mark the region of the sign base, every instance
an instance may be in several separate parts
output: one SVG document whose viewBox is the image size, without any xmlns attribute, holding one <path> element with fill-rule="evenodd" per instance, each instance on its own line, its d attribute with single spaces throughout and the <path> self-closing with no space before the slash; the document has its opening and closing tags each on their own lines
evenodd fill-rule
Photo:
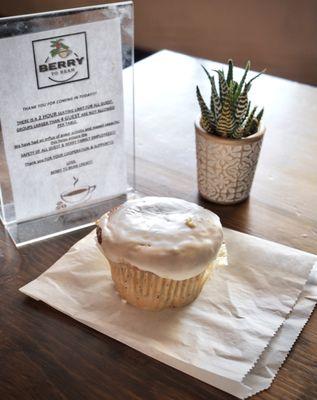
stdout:
<svg viewBox="0 0 317 400">
<path fill-rule="evenodd" d="M 17 248 L 26 245 L 74 231 L 91 226 L 94 226 L 98 218 L 112 208 L 119 205 L 125 201 L 140 196 L 137 192 L 132 189 L 126 194 L 94 204 L 79 208 L 31 220 L 17 223 L 17 222 L 10 223 L 5 226 L 7 231 Z M 14 212 L 13 204 L 9 204 L 5 206 L 7 215 Z M 3 223 L 2 215 L 0 215 L 2 221 Z"/>
</svg>

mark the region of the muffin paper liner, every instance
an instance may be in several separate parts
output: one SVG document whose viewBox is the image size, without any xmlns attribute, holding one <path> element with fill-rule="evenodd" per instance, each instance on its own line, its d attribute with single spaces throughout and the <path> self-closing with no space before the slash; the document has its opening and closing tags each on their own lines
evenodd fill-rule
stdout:
<svg viewBox="0 0 317 400">
<path fill-rule="evenodd" d="M 121 263 L 116 263 L 109 261 L 110 265 L 112 278 L 115 284 L 115 288 L 123 299 L 127 300 L 128 303 L 143 309 L 155 311 L 161 310 L 166 308 L 181 307 L 190 303 L 199 295 L 205 282 L 212 272 L 212 266 L 209 267 L 199 275 L 185 280 L 179 281 L 160 277 L 150 272 L 143 271 L 132 265 Z"/>
</svg>

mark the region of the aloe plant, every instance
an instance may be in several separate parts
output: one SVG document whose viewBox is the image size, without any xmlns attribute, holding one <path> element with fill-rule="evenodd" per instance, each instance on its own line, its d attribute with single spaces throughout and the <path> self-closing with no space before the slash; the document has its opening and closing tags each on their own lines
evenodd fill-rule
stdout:
<svg viewBox="0 0 317 400">
<path fill-rule="evenodd" d="M 196 89 L 197 97 L 201 111 L 201 125 L 209 134 L 213 134 L 227 138 L 238 139 L 249 136 L 257 132 L 264 111 L 263 107 L 257 114 L 257 107 L 251 107 L 251 103 L 248 98 L 248 93 L 251 88 L 252 82 L 266 70 L 264 70 L 248 81 L 246 81 L 248 73 L 250 69 L 250 61 L 247 62 L 243 76 L 239 82 L 235 81 L 233 77 L 233 60 L 228 60 L 228 71 L 226 76 L 223 70 L 213 70 L 218 76 L 218 91 L 216 86 L 215 77 L 211 75 L 204 66 L 203 68 L 211 84 L 211 92 L 210 107 L 207 106 L 197 85 Z"/>
</svg>

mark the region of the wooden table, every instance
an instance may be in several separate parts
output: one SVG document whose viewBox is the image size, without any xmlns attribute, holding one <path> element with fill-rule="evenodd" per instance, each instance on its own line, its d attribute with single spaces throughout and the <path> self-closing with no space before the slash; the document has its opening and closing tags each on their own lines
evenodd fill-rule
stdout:
<svg viewBox="0 0 317 400">
<path fill-rule="evenodd" d="M 204 60 L 199 60 L 171 52 L 164 51 L 136 64 L 137 185 L 140 191 L 150 194 L 174 196 L 197 202 L 219 214 L 225 226 L 311 252 L 317 252 L 317 140 L 317 88 L 269 76 L 262 77 L 254 84 L 252 93 L 254 102 L 266 105 L 265 120 L 267 131 L 251 196 L 245 203 L 233 206 L 218 206 L 201 200 L 197 194 L 193 121 L 198 112 L 194 91 L 197 82 L 206 94 L 208 85 L 199 63 L 211 69 L 220 65 Z M 36 277 L 54 263 L 74 243 L 88 233 L 90 228 L 16 250 L 4 229 L 0 228 L 0 399 L 7 400 L 99 399 L 186 400 L 229 399 L 233 397 L 193 378 L 160 363 L 122 344 L 87 327 L 40 302 L 33 301 L 18 292 L 18 288 Z M 255 397 L 259 399 L 317 400 L 317 314 L 315 310 L 271 388 Z"/>
</svg>

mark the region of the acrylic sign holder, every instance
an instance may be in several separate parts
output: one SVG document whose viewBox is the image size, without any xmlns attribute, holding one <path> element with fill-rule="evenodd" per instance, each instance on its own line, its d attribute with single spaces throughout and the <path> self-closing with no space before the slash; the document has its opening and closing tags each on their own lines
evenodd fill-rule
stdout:
<svg viewBox="0 0 317 400">
<path fill-rule="evenodd" d="M 3 137 L 4 131 L 0 136 L 0 216 L 3 224 L 17 247 L 89 226 L 94 224 L 97 218 L 114 206 L 119 204 L 127 198 L 135 196 L 135 156 L 133 76 L 134 53 L 133 18 L 133 5 L 131 1 L 126 2 L 37 14 L 5 18 L 0 18 L 0 39 L 38 32 L 42 32 L 75 25 L 118 18 L 120 19 L 122 60 L 124 118 L 124 140 L 125 146 L 121 150 L 125 153 L 127 169 L 127 187 L 126 192 L 115 197 L 100 199 L 94 203 L 88 202 L 65 209 L 62 208 L 46 215 L 39 217 L 21 221 L 16 218 L 15 206 L 9 168 L 7 163 Z M 102 174 L 102 171 L 95 170 L 95 174 Z"/>
</svg>

